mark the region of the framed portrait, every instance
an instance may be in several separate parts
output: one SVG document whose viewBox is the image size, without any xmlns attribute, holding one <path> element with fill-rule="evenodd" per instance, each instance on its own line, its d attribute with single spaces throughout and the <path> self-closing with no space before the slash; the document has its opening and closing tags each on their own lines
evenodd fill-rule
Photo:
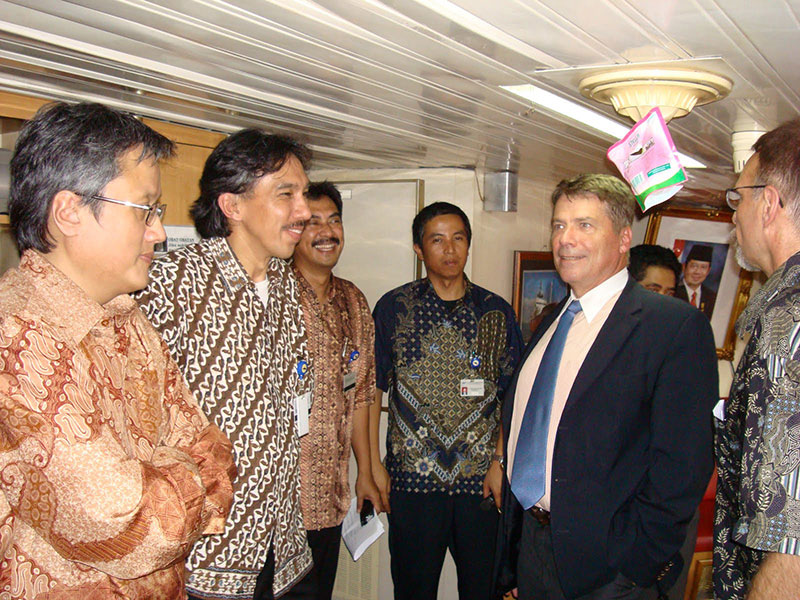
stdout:
<svg viewBox="0 0 800 600">
<path fill-rule="evenodd" d="M 561 301 L 569 292 L 568 286 L 561 280 L 556 271 L 551 252 L 515 251 L 514 266 L 513 299 L 512 305 L 520 325 L 525 343 L 529 341 L 533 332 L 541 319 Z"/>
<path fill-rule="evenodd" d="M 690 566 L 684 600 L 713 600 L 712 567 L 712 552 L 700 552 L 694 554 L 692 562 Z"/>
<path fill-rule="evenodd" d="M 735 341 L 734 323 L 748 301 L 752 280 L 752 274 L 740 268 L 735 259 L 735 252 L 730 240 L 734 227 L 731 220 L 732 213 L 712 210 L 677 208 L 667 208 L 655 212 L 649 219 L 644 241 L 648 244 L 656 244 L 672 249 L 682 264 L 683 273 L 676 289 L 676 297 L 694 305 L 710 319 L 714 336 L 718 359 L 733 360 Z"/>
</svg>

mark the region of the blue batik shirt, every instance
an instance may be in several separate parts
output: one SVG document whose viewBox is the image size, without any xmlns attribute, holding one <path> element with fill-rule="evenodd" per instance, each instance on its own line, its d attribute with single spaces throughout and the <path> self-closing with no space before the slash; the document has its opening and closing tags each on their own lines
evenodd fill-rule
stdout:
<svg viewBox="0 0 800 600">
<path fill-rule="evenodd" d="M 714 597 L 719 600 L 745 599 L 749 586 L 768 552 L 800 555 L 800 252 L 775 271 L 753 297 L 737 322 L 737 334 L 750 337 L 732 383 L 730 396 L 725 405 L 724 421 L 715 419 L 715 438 L 718 475 L 715 509 L 713 570 L 714 576 Z"/>
<path fill-rule="evenodd" d="M 511 307 L 499 296 L 467 281 L 464 297 L 452 304 L 439 298 L 428 278 L 409 283 L 385 294 L 377 304 L 373 313 L 376 329 L 375 351 L 377 387 L 388 392 L 389 416 L 386 462 L 394 490 L 410 492 L 482 493 L 482 484 L 491 462 L 499 430 L 500 403 L 522 349 L 521 334 Z"/>
</svg>

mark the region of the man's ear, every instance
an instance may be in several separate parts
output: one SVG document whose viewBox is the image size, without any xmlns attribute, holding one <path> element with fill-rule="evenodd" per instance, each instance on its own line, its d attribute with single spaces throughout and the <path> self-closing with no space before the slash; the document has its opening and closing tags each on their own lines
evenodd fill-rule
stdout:
<svg viewBox="0 0 800 600">
<path fill-rule="evenodd" d="M 620 253 L 623 254 L 627 253 L 630 250 L 632 242 L 632 230 L 630 226 L 624 226 L 620 233 Z"/>
<path fill-rule="evenodd" d="M 239 195 L 226 192 L 218 196 L 217 202 L 220 209 L 229 221 L 241 221 L 240 206 L 241 199 Z"/>
<path fill-rule="evenodd" d="M 762 196 L 763 201 L 762 216 L 762 221 L 764 226 L 772 224 L 779 215 L 781 208 L 781 201 L 779 193 L 777 189 L 770 185 L 768 185 L 763 189 Z"/>
<path fill-rule="evenodd" d="M 416 244 L 413 244 L 413 249 L 419 260 L 424 262 L 424 259 L 423 252 L 420 246 Z"/>
<path fill-rule="evenodd" d="M 86 218 L 87 211 L 81 210 L 81 197 L 73 192 L 66 190 L 61 190 L 54 195 L 49 212 L 49 219 L 48 226 L 53 229 L 53 233 L 60 232 L 60 235 L 67 238 L 79 235 L 82 223 L 82 220 Z"/>
</svg>

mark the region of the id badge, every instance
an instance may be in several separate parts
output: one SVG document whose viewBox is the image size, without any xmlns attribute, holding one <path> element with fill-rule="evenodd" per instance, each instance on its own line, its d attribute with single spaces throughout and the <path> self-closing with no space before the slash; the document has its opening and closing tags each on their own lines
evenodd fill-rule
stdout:
<svg viewBox="0 0 800 600">
<path fill-rule="evenodd" d="M 356 374 L 355 370 L 344 374 L 343 379 L 343 391 L 347 392 L 355 388 L 356 380 Z"/>
<path fill-rule="evenodd" d="M 311 391 L 294 398 L 293 402 L 295 414 L 295 420 L 298 436 L 301 437 L 309 433 L 309 418 L 311 399 Z"/>
<path fill-rule="evenodd" d="M 476 397 L 483 396 L 485 392 L 484 379 L 462 379 L 460 383 L 460 393 L 461 397 Z"/>
</svg>

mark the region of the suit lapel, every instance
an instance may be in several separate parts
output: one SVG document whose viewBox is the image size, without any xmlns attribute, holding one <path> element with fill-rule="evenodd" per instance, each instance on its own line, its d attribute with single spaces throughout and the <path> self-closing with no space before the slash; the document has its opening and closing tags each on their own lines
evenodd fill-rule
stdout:
<svg viewBox="0 0 800 600">
<path fill-rule="evenodd" d="M 505 393 L 501 414 L 502 418 L 504 435 L 507 442 L 507 437 L 510 427 L 514 404 L 514 399 L 519 376 L 523 366 L 533 349 L 550 326 L 561 312 L 565 304 L 570 299 L 569 293 L 550 314 L 543 318 L 533 335 L 517 365 L 512 380 Z"/>
<path fill-rule="evenodd" d="M 602 375 L 611 362 L 616 358 L 618 349 L 622 347 L 631 334 L 640 325 L 641 302 L 638 294 L 637 283 L 630 277 L 628 282 L 590 349 L 575 379 L 565 408 L 565 412 L 590 389 L 595 380 Z"/>
</svg>

